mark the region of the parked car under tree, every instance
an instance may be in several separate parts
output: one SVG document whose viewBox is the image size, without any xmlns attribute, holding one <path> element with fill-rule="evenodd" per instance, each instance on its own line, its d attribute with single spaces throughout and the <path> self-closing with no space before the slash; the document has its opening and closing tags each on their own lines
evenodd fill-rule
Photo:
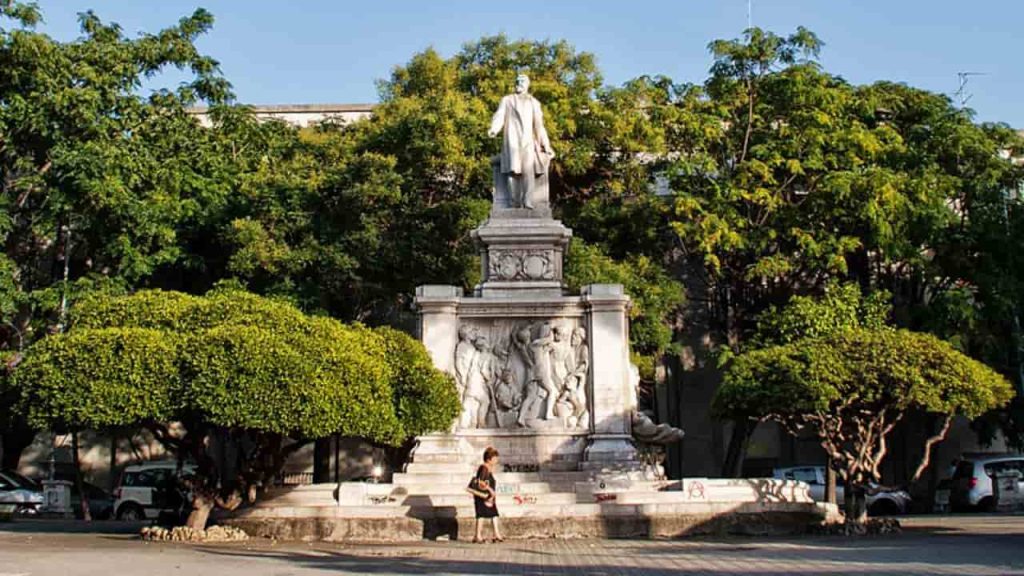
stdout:
<svg viewBox="0 0 1024 576">
<path fill-rule="evenodd" d="M 990 455 L 972 455 L 964 457 L 956 464 L 950 484 L 949 503 L 953 510 L 958 511 L 974 510 L 991 511 L 995 509 L 995 499 L 993 489 L 993 477 L 996 473 L 1014 471 L 1021 473 L 1019 480 L 1024 490 L 1024 455 L 1012 455 L 1008 454 Z"/>
<path fill-rule="evenodd" d="M 0 504 L 12 505 L 14 515 L 33 515 L 39 512 L 44 502 L 42 487 L 39 483 L 9 469 L 0 470 Z"/>
<path fill-rule="evenodd" d="M 912 498 L 906 491 L 888 489 L 875 484 L 871 484 L 866 494 L 866 502 L 869 515 L 876 516 L 883 516 L 904 514 L 908 512 Z M 802 481 L 810 485 L 810 496 L 816 501 L 825 502 L 826 476 L 825 466 L 799 466 L 774 469 L 774 478 Z M 844 486 L 841 480 L 837 478 L 836 487 L 836 501 L 842 503 L 844 496 Z"/>
</svg>

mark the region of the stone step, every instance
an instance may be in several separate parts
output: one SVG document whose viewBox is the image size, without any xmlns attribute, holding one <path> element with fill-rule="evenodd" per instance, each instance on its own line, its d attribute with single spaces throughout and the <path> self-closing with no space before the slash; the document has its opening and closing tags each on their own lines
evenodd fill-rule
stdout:
<svg viewBox="0 0 1024 576">
<path fill-rule="evenodd" d="M 633 481 L 633 480 L 621 482 L 617 481 L 597 481 L 586 481 L 574 483 L 574 491 L 578 494 L 610 493 L 629 492 L 656 492 L 672 488 L 674 485 L 678 491 L 678 483 L 673 484 L 673 481 Z"/>
<path fill-rule="evenodd" d="M 499 494 L 510 494 L 569 493 L 573 493 L 573 485 L 569 483 L 524 482 L 515 484 L 499 483 L 497 490 Z M 396 490 L 402 491 L 406 494 L 426 495 L 437 494 L 466 494 L 466 488 L 468 484 L 468 479 L 458 483 L 435 484 L 423 483 L 418 483 L 396 486 Z"/>
<path fill-rule="evenodd" d="M 473 474 L 471 470 L 469 474 L 461 473 L 395 473 L 392 478 L 392 483 L 396 485 L 421 484 L 460 484 L 467 485 Z M 543 480 L 538 473 L 517 473 L 513 474 L 502 474 L 497 476 L 497 484 L 507 483 L 511 484 L 527 482 L 539 482 Z"/>
<path fill-rule="evenodd" d="M 417 463 L 445 463 L 464 464 L 470 467 L 473 463 L 470 457 L 455 453 L 438 453 L 434 454 L 416 454 L 412 460 Z"/>
<path fill-rule="evenodd" d="M 517 484 L 531 482 L 545 482 L 569 484 L 586 481 L 590 478 L 589 473 L 578 471 L 547 471 L 543 472 L 521 472 L 499 473 L 495 475 L 498 485 L 507 484 Z M 463 471 L 413 472 L 397 473 L 393 475 L 392 482 L 396 485 L 423 484 L 460 484 L 467 485 L 476 469 L 472 469 L 467 473 Z"/>
<path fill-rule="evenodd" d="M 477 469 L 480 462 L 462 462 L 430 461 L 422 462 L 418 460 L 407 464 L 404 473 L 409 474 L 453 474 L 472 475 Z M 578 471 L 576 462 L 550 462 L 543 465 L 538 469 L 535 465 L 529 473 L 576 475 L 581 479 L 590 477 L 590 472 Z M 508 469 L 503 469 L 496 474 L 500 477 L 506 474 L 519 473 L 522 468 L 516 469 L 516 465 L 510 465 Z"/>
<path fill-rule="evenodd" d="M 474 473 L 476 469 L 472 463 L 456 462 L 425 462 L 415 461 L 407 464 L 403 473 L 408 474 L 419 474 L 423 473 L 444 474 L 458 474 L 469 475 Z"/>
<path fill-rule="evenodd" d="M 814 504 L 787 504 L 770 502 L 758 505 L 724 505 L 692 504 L 688 505 L 600 506 L 576 505 L 568 508 L 557 506 L 541 509 L 537 507 L 504 508 L 500 510 L 503 517 L 502 530 L 506 538 L 671 538 L 709 534 L 719 535 L 730 534 L 755 535 L 801 533 L 837 513 L 834 505 Z M 422 510 L 414 507 L 354 507 L 340 510 L 334 506 L 318 508 L 270 509 L 242 509 L 219 521 L 244 529 L 250 536 L 290 540 L 321 540 L 337 542 L 415 543 L 438 538 L 468 540 L 473 536 L 475 523 L 471 508 L 443 509 L 449 517 L 416 517 Z"/>
<path fill-rule="evenodd" d="M 397 486 L 388 484 L 368 485 L 344 485 L 341 494 L 341 503 L 350 503 L 354 505 L 381 502 L 401 502 L 408 498 L 441 498 L 471 502 L 466 486 L 459 484 Z M 337 505 L 338 499 L 337 485 L 321 484 L 294 488 L 270 490 L 262 494 L 254 506 L 259 507 L 288 506 L 320 506 Z M 537 483 L 503 484 L 499 486 L 499 502 L 515 502 L 517 495 L 522 500 L 539 499 L 545 501 L 552 497 L 560 503 L 570 503 L 580 501 L 569 485 L 554 485 L 542 482 Z M 444 500 L 446 506 L 450 500 Z"/>
<path fill-rule="evenodd" d="M 575 494 L 562 492 L 556 493 L 518 494 L 499 494 L 496 500 L 500 511 L 510 507 L 529 505 L 561 505 L 574 504 L 578 502 Z M 398 499 L 401 504 L 410 506 L 459 507 L 465 507 L 471 505 L 472 497 L 466 492 L 459 494 L 437 494 L 409 495 Z"/>
<path fill-rule="evenodd" d="M 625 517 L 645 518 L 649 516 L 680 515 L 688 516 L 703 515 L 715 515 L 731 513 L 758 514 L 769 512 L 810 512 L 822 507 L 814 503 L 766 502 L 762 503 L 708 502 L 686 502 L 651 504 L 627 504 L 615 502 L 598 503 L 538 504 L 498 505 L 500 515 L 505 518 L 534 518 L 556 520 L 563 518 L 594 517 L 600 518 Z M 389 503 L 375 505 L 250 507 L 238 512 L 235 516 L 250 518 L 398 518 L 402 517 L 425 518 L 472 518 L 476 515 L 472 504 L 441 506 Z"/>
<path fill-rule="evenodd" d="M 415 505 L 397 504 L 326 506 L 296 506 L 252 507 L 240 512 L 238 516 L 250 518 L 394 518 L 406 516 L 417 518 L 473 518 L 475 514 L 474 505 L 464 503 L 460 505 Z M 507 518 L 527 517 L 556 519 L 570 517 L 603 516 L 634 516 L 641 513 L 641 506 L 587 503 L 514 504 L 502 505 L 499 501 L 498 508 L 501 516 Z"/>
</svg>

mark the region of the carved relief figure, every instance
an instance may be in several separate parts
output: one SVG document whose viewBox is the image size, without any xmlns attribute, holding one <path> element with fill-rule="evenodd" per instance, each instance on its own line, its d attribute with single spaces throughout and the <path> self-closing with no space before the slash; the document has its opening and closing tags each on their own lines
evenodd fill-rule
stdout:
<svg viewBox="0 0 1024 576">
<path fill-rule="evenodd" d="M 531 379 L 537 382 L 546 399 L 543 419 L 548 420 L 554 418 L 554 405 L 558 392 L 554 379 L 552 353 L 554 342 L 550 325 L 545 324 L 540 327 L 539 336 L 530 343 L 530 352 L 533 363 L 533 373 Z"/>
<path fill-rule="evenodd" d="M 565 392 L 572 407 L 572 413 L 569 419 L 569 427 L 584 427 L 589 424 L 586 388 L 589 363 L 589 348 L 586 342 L 586 330 L 580 327 L 575 329 L 572 336 L 571 345 L 573 349 L 573 367 L 571 372 L 565 380 Z"/>
<path fill-rule="evenodd" d="M 521 427 L 527 427 L 528 421 L 535 420 L 543 408 L 544 399 L 546 398 L 546 392 L 541 388 L 538 380 L 531 378 L 527 383 L 525 388 L 524 397 L 517 420 L 517 424 Z"/>
<path fill-rule="evenodd" d="M 518 421 L 519 409 L 523 401 L 522 392 L 511 369 L 504 367 L 498 380 L 495 391 L 494 398 L 496 407 L 495 411 L 498 427 L 503 428 L 511 427 Z"/>
<path fill-rule="evenodd" d="M 547 201 L 548 194 L 546 174 L 551 160 L 554 156 L 547 132 L 544 126 L 541 105 L 529 92 L 530 78 L 524 74 L 519 74 L 516 79 L 515 93 L 503 97 L 492 119 L 488 134 L 492 137 L 503 131 L 501 153 L 496 162 L 496 192 L 500 189 L 507 191 L 509 207 L 534 209 L 534 201 Z"/>
<path fill-rule="evenodd" d="M 568 376 L 573 370 L 574 366 L 573 349 L 571 348 L 568 336 L 570 331 L 560 325 L 553 328 L 553 342 L 551 348 L 551 358 L 553 382 L 556 387 L 560 390 L 563 388 Z"/>
<path fill-rule="evenodd" d="M 508 357 L 508 365 L 512 373 L 515 383 L 518 388 L 520 395 L 524 394 L 526 385 L 531 377 L 533 366 L 533 362 L 530 353 L 529 346 L 531 339 L 531 332 L 528 326 L 516 331 L 511 339 Z"/>
<path fill-rule="evenodd" d="M 473 342 L 474 334 L 472 327 L 466 324 L 459 326 L 458 333 L 459 340 L 455 350 L 455 377 L 460 399 L 464 396 L 467 385 L 468 378 L 471 365 L 476 352 L 476 348 Z"/>
<path fill-rule="evenodd" d="M 498 369 L 497 357 L 492 353 L 490 344 L 486 336 L 478 336 L 474 342 L 476 351 L 469 370 L 467 384 L 463 399 L 462 428 L 483 428 L 487 427 L 488 416 L 492 407 L 493 389 Z"/>
<path fill-rule="evenodd" d="M 548 322 L 525 325 L 513 318 L 486 323 L 464 324 L 459 327 L 459 340 L 455 352 L 455 369 L 463 404 L 463 413 L 457 425 L 462 428 L 557 427 L 580 428 L 589 425 L 587 407 L 587 376 L 589 357 L 585 330 L 565 321 L 553 324 Z"/>
</svg>

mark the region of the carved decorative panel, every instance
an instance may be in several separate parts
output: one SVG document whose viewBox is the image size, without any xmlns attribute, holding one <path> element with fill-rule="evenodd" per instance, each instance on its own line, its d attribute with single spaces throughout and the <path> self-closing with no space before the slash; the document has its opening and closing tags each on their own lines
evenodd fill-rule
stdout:
<svg viewBox="0 0 1024 576">
<path fill-rule="evenodd" d="M 464 429 L 481 428 L 557 428 L 580 429 L 589 426 L 588 393 L 588 372 L 591 361 L 586 332 L 580 325 L 579 319 L 563 318 L 548 320 L 503 318 L 463 320 L 459 327 L 454 360 L 456 380 L 463 403 L 463 412 L 458 426 Z"/>
<path fill-rule="evenodd" d="M 492 249 L 489 254 L 489 262 L 488 279 L 504 281 L 525 280 L 560 280 L 560 255 L 553 249 Z"/>
</svg>

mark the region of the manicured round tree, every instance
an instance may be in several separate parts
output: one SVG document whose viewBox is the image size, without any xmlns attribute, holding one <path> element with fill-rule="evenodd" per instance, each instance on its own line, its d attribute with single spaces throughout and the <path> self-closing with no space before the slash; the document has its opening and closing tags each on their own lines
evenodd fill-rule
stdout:
<svg viewBox="0 0 1024 576">
<path fill-rule="evenodd" d="M 861 522 L 866 518 L 865 489 L 868 482 L 880 480 L 879 468 L 888 451 L 888 435 L 909 412 L 935 413 L 944 421 L 938 433 L 924 441 L 922 459 L 911 481 L 918 479 L 928 465 L 932 446 L 944 438 L 955 415 L 974 418 L 991 409 L 1005 405 L 1014 395 L 1010 383 L 995 371 L 953 349 L 948 343 L 928 334 L 886 328 L 872 329 L 855 328 L 834 332 L 819 338 L 807 338 L 743 353 L 733 358 L 712 406 L 718 417 L 775 421 L 795 435 L 806 429 L 814 433 L 847 485 L 845 508 L 848 521 Z"/>
<path fill-rule="evenodd" d="M 448 377 L 434 368 L 421 344 L 397 331 L 345 325 L 330 318 L 307 316 L 289 304 L 235 290 L 218 289 L 203 297 L 151 290 L 124 297 L 101 297 L 83 302 L 75 311 L 69 333 L 49 336 L 30 347 L 12 379 L 23 409 L 35 424 L 76 428 L 121 425 L 142 425 L 180 459 L 195 462 L 198 473 L 188 481 L 193 497 L 189 526 L 203 529 L 214 505 L 233 509 L 246 498 L 250 500 L 280 472 L 288 455 L 312 440 L 334 434 L 361 437 L 379 444 L 397 446 L 413 435 L 447 428 L 459 408 L 454 386 Z M 242 453 L 240 468 L 230 472 L 210 450 L 226 438 Z"/>
</svg>

